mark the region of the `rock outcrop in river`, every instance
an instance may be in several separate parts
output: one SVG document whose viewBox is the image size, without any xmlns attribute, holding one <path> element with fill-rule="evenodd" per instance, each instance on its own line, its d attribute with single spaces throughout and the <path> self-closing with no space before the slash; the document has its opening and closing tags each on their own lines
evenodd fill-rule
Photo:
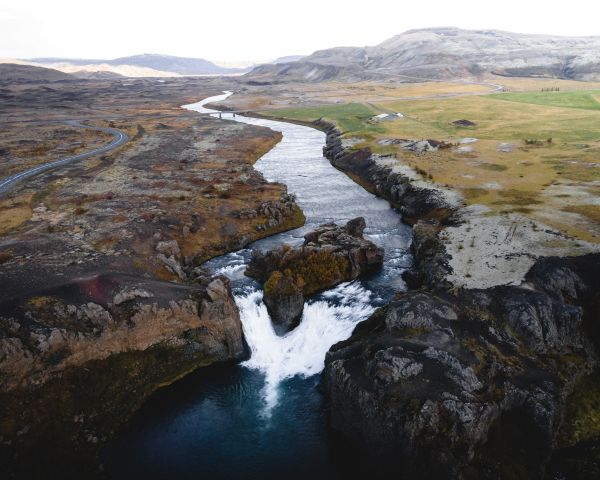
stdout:
<svg viewBox="0 0 600 480">
<path fill-rule="evenodd" d="M 442 289 L 414 291 L 403 294 L 357 327 L 350 339 L 333 346 L 327 357 L 323 383 L 330 405 L 332 426 L 365 445 L 378 461 L 376 467 L 383 473 L 393 466 L 395 472 L 403 470 L 420 478 L 541 478 L 561 424 L 567 398 L 575 383 L 597 363 L 598 336 L 593 336 L 599 314 L 600 286 L 597 274 L 600 269 L 600 254 L 577 258 L 541 260 L 531 269 L 523 286 L 461 291 L 453 294 Z"/>
<path fill-rule="evenodd" d="M 297 325 L 302 315 L 305 297 L 366 274 L 372 273 L 381 267 L 383 260 L 383 251 L 372 242 L 364 238 L 365 221 L 361 216 L 350 221 L 344 226 L 339 226 L 333 223 L 325 224 L 306 234 L 304 244 L 296 249 L 286 246 L 267 252 L 254 252 L 245 274 L 264 284 L 264 301 L 274 322 L 288 330 Z"/>
</svg>

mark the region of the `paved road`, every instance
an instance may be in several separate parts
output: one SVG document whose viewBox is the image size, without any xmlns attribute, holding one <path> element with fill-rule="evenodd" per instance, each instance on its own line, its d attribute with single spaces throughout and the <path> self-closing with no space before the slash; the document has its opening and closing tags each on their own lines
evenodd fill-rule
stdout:
<svg viewBox="0 0 600 480">
<path fill-rule="evenodd" d="M 127 142 L 129 138 L 125 133 L 113 128 L 106 128 L 94 127 L 82 124 L 78 121 L 69 121 L 68 124 L 75 127 L 99 131 L 111 134 L 114 138 L 112 142 L 107 145 L 76 155 L 63 158 L 31 168 L 4 178 L 0 178 L 0 196 L 7 193 L 18 183 L 32 177 L 56 168 L 96 155 L 105 153 Z"/>
</svg>

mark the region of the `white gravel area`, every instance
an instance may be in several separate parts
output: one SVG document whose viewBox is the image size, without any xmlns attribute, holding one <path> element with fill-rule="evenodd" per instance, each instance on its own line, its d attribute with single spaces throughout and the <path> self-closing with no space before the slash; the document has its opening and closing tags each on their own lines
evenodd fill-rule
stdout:
<svg viewBox="0 0 600 480">
<path fill-rule="evenodd" d="M 600 250 L 600 245 L 568 238 L 550 227 L 519 214 L 489 215 L 487 207 L 481 205 L 463 209 L 461 213 L 465 222 L 459 226 L 446 228 L 441 235 L 446 238 L 446 248 L 452 258 L 450 264 L 454 273 L 447 279 L 456 285 L 471 288 L 486 288 L 498 285 L 520 285 L 525 275 L 539 256 L 553 256 L 579 255 Z"/>
<path fill-rule="evenodd" d="M 467 146 L 461 146 L 463 147 L 459 147 L 454 150 L 455 153 L 470 153 L 474 151 L 475 150 L 471 147 Z"/>
<path fill-rule="evenodd" d="M 543 223 L 517 213 L 507 214 L 493 214 L 490 208 L 484 205 L 472 205 L 465 208 L 461 195 L 455 191 L 422 179 L 414 170 L 394 157 L 386 156 L 375 156 L 375 161 L 382 166 L 390 167 L 393 172 L 405 175 L 418 187 L 434 189 L 441 193 L 449 204 L 457 207 L 464 222 L 457 226 L 446 227 L 440 234 L 451 257 L 450 264 L 454 272 L 447 279 L 455 285 L 471 289 L 505 285 L 518 285 L 522 283 L 525 275 L 537 258 L 545 256 L 568 256 L 600 251 L 600 245 L 568 237 Z M 553 191 L 576 195 L 578 188 L 566 189 L 563 185 L 562 190 Z M 503 188 L 499 183 L 492 182 L 484 186 L 490 189 Z M 555 216 L 564 212 L 553 210 Z"/>
</svg>

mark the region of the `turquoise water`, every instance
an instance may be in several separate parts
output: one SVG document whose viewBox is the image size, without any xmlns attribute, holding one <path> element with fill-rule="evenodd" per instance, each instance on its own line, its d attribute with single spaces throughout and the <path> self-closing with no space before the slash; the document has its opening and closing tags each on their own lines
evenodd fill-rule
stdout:
<svg viewBox="0 0 600 480">
<path fill-rule="evenodd" d="M 348 478 L 348 472 L 353 470 L 347 459 L 358 458 L 345 448 L 333 450 L 331 435 L 327 430 L 322 398 L 317 391 L 318 376 L 284 380 L 279 387 L 279 402 L 268 417 L 262 415 L 264 378 L 260 372 L 239 366 L 205 368 L 154 396 L 121 433 L 111 447 L 107 469 L 115 479 L 147 478 L 152 479 L 174 478 L 183 479 L 229 479 L 236 478 L 259 479 L 281 478 L 294 479 L 308 478 L 319 479 Z"/>
</svg>

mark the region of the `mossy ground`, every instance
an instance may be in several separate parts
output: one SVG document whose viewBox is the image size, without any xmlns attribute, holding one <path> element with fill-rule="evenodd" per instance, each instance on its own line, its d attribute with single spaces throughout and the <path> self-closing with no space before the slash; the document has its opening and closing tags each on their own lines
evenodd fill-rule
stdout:
<svg viewBox="0 0 600 480">
<path fill-rule="evenodd" d="M 571 480 L 585 480 L 600 477 L 600 372 L 596 371 L 579 382 L 567 401 L 567 407 L 562 426 L 557 439 L 557 448 L 551 460 L 548 470 L 549 478 L 567 478 Z"/>
<path fill-rule="evenodd" d="M 10 126 L 0 129 L 0 144 L 2 148 L 0 155 L 0 177 L 4 177 L 50 161 L 56 160 L 60 158 L 85 152 L 108 144 L 113 139 L 112 135 L 103 132 L 75 127 L 69 125 L 41 124 L 30 124 L 23 128 L 11 128 Z"/>
<path fill-rule="evenodd" d="M 542 92 L 511 93 L 498 96 L 498 98 L 503 100 L 523 103 L 553 106 L 569 108 L 579 108 L 593 110 L 600 110 L 600 103 L 597 98 L 600 94 L 600 90 L 561 92 L 560 91 Z"/>
<path fill-rule="evenodd" d="M 590 440 L 596 438 L 600 438 L 600 372 L 596 372 L 583 378 L 577 385 L 568 400 L 567 405 L 567 409 L 559 437 L 559 443 L 561 447 L 567 447 L 572 446 L 580 442 Z"/>
</svg>

